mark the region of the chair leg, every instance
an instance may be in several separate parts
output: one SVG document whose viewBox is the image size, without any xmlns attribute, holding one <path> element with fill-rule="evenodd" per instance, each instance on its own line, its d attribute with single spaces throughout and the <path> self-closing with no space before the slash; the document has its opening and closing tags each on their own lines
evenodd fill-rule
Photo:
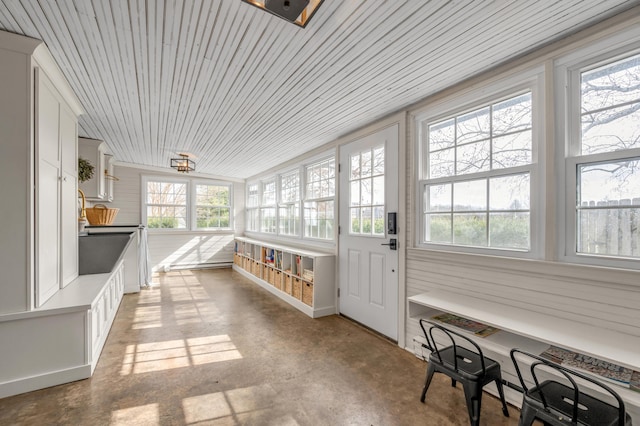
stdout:
<svg viewBox="0 0 640 426">
<path fill-rule="evenodd" d="M 501 379 L 497 378 L 495 381 L 498 392 L 502 403 L 502 407 L 503 413 L 505 417 L 509 417 L 509 413 L 508 411 L 504 393 L 503 385 Z"/>
<path fill-rule="evenodd" d="M 420 400 L 423 404 L 425 401 L 426 394 L 432 379 L 435 372 L 435 368 L 430 362 L 428 365 L 426 378 L 424 387 L 421 396 Z"/>
<path fill-rule="evenodd" d="M 481 385 L 477 382 L 473 383 L 464 383 L 464 392 L 468 410 L 470 418 L 470 422 L 471 426 L 479 426 L 479 421 L 481 409 L 482 389 Z"/>
<path fill-rule="evenodd" d="M 455 379 L 451 379 L 451 385 L 452 387 L 456 387 L 456 385 L 457 381 Z"/>
<path fill-rule="evenodd" d="M 522 404 L 521 413 L 519 420 L 518 426 L 531 426 L 536 418 L 537 410 L 534 408 L 526 404 Z"/>
</svg>

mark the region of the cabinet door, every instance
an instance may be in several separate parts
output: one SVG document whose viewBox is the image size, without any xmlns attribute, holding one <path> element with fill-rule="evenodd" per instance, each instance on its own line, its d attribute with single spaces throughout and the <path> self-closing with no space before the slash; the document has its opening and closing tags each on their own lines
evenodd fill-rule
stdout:
<svg viewBox="0 0 640 426">
<path fill-rule="evenodd" d="M 77 180 L 77 121 L 75 115 L 63 106 L 60 110 L 60 136 L 62 175 L 61 190 L 61 252 L 62 286 L 65 286 L 78 276 L 78 203 Z"/>
<path fill-rule="evenodd" d="M 36 70 L 36 124 L 35 128 L 37 168 L 36 173 L 37 178 L 36 205 L 36 292 L 36 306 L 40 306 L 60 288 L 59 249 L 59 238 L 60 186 L 59 179 L 60 161 L 59 138 L 59 103 L 55 90 L 44 74 Z"/>
</svg>

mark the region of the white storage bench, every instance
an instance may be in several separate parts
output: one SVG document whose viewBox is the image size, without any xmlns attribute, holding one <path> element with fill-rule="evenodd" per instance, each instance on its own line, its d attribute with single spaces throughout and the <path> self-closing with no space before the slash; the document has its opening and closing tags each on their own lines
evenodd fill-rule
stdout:
<svg viewBox="0 0 640 426">
<path fill-rule="evenodd" d="M 495 302 L 443 290 L 435 290 L 408 297 L 409 316 L 413 319 L 428 318 L 443 313 L 449 313 L 501 329 L 488 337 L 479 337 L 469 334 L 488 356 L 500 362 L 504 380 L 519 385 L 509 354 L 511 348 L 519 348 L 529 352 L 539 354 L 552 345 L 561 347 L 635 370 L 640 372 L 640 338 L 620 332 L 549 315 L 545 316 L 535 312 L 503 305 Z M 625 402 L 625 406 L 635 423 L 640 421 L 640 393 L 621 386 L 612 386 Z M 521 403 L 521 394 L 507 387 L 507 399 L 510 403 L 519 407 Z M 419 343 L 425 339 L 421 336 L 417 336 L 413 339 Z M 491 394 L 496 391 L 489 387 Z"/>
</svg>

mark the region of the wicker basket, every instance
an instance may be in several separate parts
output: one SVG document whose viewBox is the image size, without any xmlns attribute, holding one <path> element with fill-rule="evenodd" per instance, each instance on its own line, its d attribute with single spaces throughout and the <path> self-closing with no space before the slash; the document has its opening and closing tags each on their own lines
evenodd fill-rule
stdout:
<svg viewBox="0 0 640 426">
<path fill-rule="evenodd" d="M 293 278 L 292 295 L 293 297 L 299 300 L 301 300 L 302 292 L 302 282 L 300 278 L 295 277 Z"/>
<path fill-rule="evenodd" d="M 302 301 L 309 306 L 313 306 L 313 284 L 308 282 L 303 282 L 302 285 Z"/>
<path fill-rule="evenodd" d="M 88 222 L 92 225 L 111 225 L 113 222 L 119 210 L 118 208 L 109 208 L 102 204 L 97 204 L 92 208 L 86 208 L 86 214 Z"/>
</svg>

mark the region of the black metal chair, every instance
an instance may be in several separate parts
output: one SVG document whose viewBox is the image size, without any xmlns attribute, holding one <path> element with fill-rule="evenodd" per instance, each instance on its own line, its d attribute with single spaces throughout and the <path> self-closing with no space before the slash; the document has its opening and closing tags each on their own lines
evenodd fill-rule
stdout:
<svg viewBox="0 0 640 426">
<path fill-rule="evenodd" d="M 455 387 L 457 382 L 462 383 L 471 425 L 478 425 L 481 411 L 482 389 L 488 383 L 495 382 L 502 402 L 504 416 L 508 417 L 509 415 L 504 395 L 500 366 L 498 362 L 484 356 L 479 346 L 466 336 L 447 329 L 433 322 L 421 319 L 420 324 L 427 341 L 427 348 L 432 351 L 429 356 L 425 383 L 420 400 L 424 403 L 427 392 L 434 374 L 441 373 L 446 375 L 452 379 L 452 386 Z M 447 337 L 451 344 L 439 348 L 434 338 L 434 331 Z M 462 339 L 469 343 L 475 350 L 471 350 L 461 346 L 456 342 L 456 338 Z M 425 327 L 425 323 L 429 324 L 428 332 Z"/>
<path fill-rule="evenodd" d="M 624 404 L 619 395 L 608 386 L 590 377 L 536 355 L 517 349 L 512 349 L 510 355 L 523 390 L 523 400 L 519 426 L 527 426 L 532 424 L 535 419 L 542 421 L 545 425 L 570 426 L 582 425 L 587 426 L 631 426 L 632 422 L 631 417 L 626 413 Z M 594 387 L 610 395 L 610 400 L 618 402 L 616 407 L 594 396 L 593 390 L 587 395 L 586 389 Z M 519 364 L 524 365 L 531 362 L 530 377 L 535 385 L 529 389 L 526 385 Z M 541 384 L 539 378 L 544 370 L 547 374 Z"/>
</svg>

